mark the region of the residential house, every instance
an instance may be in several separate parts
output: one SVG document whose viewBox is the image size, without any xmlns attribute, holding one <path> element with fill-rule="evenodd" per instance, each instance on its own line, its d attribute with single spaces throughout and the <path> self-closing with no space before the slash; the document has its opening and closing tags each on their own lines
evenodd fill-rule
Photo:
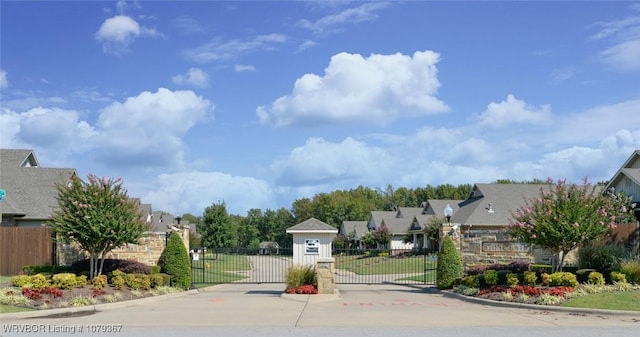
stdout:
<svg viewBox="0 0 640 337">
<path fill-rule="evenodd" d="M 33 150 L 25 149 L 0 149 L 0 189 L 6 190 L 6 194 L 0 203 L 1 226 L 12 227 L 42 227 L 49 218 L 53 210 L 57 205 L 57 194 L 56 183 L 66 183 L 72 177 L 77 175 L 76 170 L 72 168 L 45 168 L 40 166 Z"/>
<path fill-rule="evenodd" d="M 633 210 L 636 218 L 636 223 L 618 227 L 612 235 L 612 239 L 617 242 L 623 243 L 634 250 L 636 254 L 640 253 L 640 162 L 640 150 L 635 150 L 628 159 L 624 162 L 622 166 L 614 175 L 605 187 L 606 190 L 617 195 L 621 193 L 631 197 L 632 201 L 632 205 L 636 205 Z"/>
<path fill-rule="evenodd" d="M 346 248 L 356 248 L 363 249 L 362 244 L 360 240 L 368 231 L 367 225 L 367 221 L 343 221 L 340 229 L 339 230 L 339 234 L 347 241 L 354 245 Z"/>
<path fill-rule="evenodd" d="M 415 214 L 410 226 L 408 233 L 412 235 L 414 247 L 420 249 L 434 250 L 438 248 L 438 242 L 429 239 L 425 232 L 431 224 L 435 222 L 439 225 L 445 221 L 444 209 L 448 206 L 452 208 L 453 213 L 457 213 L 459 208 L 458 205 L 463 200 L 431 199 L 422 203 L 420 214 Z"/>
</svg>

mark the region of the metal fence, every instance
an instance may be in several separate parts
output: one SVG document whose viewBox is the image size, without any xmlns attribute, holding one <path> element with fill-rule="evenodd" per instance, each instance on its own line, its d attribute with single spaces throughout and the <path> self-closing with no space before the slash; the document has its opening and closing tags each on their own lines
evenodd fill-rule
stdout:
<svg viewBox="0 0 640 337">
<path fill-rule="evenodd" d="M 436 255 L 432 251 L 424 250 L 416 250 L 396 252 L 373 250 L 337 249 L 332 252 L 335 260 L 335 279 L 337 284 L 375 284 L 388 283 L 411 284 L 436 284 Z M 199 284 L 244 283 L 286 283 L 286 272 L 293 263 L 292 248 L 281 248 L 258 249 L 238 248 L 197 249 L 192 255 L 192 278 L 194 283 Z"/>
<path fill-rule="evenodd" d="M 336 277 L 336 284 L 379 284 L 386 283 L 409 284 L 436 284 L 436 272 L 437 254 L 431 250 L 422 249 L 398 251 L 380 250 L 335 249 L 332 255 L 335 259 Z"/>
</svg>

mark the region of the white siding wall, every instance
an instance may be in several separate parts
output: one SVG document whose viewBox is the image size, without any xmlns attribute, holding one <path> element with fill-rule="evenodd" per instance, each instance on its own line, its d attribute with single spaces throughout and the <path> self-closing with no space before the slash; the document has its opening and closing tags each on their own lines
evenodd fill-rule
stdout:
<svg viewBox="0 0 640 337">
<path fill-rule="evenodd" d="M 294 258 L 293 263 L 295 265 L 311 265 L 315 266 L 318 258 L 331 258 L 332 254 L 332 242 L 335 237 L 335 234 L 329 233 L 313 233 L 303 234 L 295 233 L 293 236 L 293 247 L 294 251 L 293 254 Z M 319 247 L 318 254 L 307 254 L 305 251 L 305 239 L 315 239 L 319 240 Z"/>
</svg>

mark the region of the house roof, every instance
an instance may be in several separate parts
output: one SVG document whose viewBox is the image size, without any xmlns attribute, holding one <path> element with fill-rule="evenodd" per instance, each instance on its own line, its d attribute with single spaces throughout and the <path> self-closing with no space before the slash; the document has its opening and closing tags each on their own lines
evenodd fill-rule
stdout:
<svg viewBox="0 0 640 337">
<path fill-rule="evenodd" d="M 347 236 L 351 233 L 355 233 L 354 240 L 360 240 L 364 234 L 368 233 L 367 225 L 367 221 L 343 221 L 340 231 L 341 234 Z"/>
<path fill-rule="evenodd" d="M 393 235 L 406 235 L 410 228 L 413 220 L 413 216 L 412 218 L 383 218 L 381 223 L 378 228 L 383 225 L 386 226 Z"/>
<path fill-rule="evenodd" d="M 314 218 L 309 219 L 291 227 L 287 228 L 286 233 L 290 233 L 302 231 L 321 232 L 336 233 L 339 231 L 336 228 L 321 221 Z"/>
<path fill-rule="evenodd" d="M 396 218 L 407 218 L 411 219 L 416 215 L 422 214 L 425 208 L 421 207 L 399 207 L 397 212 L 396 213 Z"/>
<path fill-rule="evenodd" d="M 607 190 L 614 186 L 618 191 L 622 179 L 626 177 L 637 186 L 640 186 L 640 150 L 635 150 L 627 160 L 615 174 L 605 187 Z M 635 201 L 640 201 L 640 195 L 633 195 Z M 628 193 L 630 191 L 625 191 Z"/>
<path fill-rule="evenodd" d="M 367 221 L 368 225 L 371 229 L 375 229 L 381 224 L 383 219 L 386 218 L 395 218 L 397 214 L 397 211 L 371 211 L 369 216 L 369 220 Z"/>
<path fill-rule="evenodd" d="M 43 168 L 39 166 L 32 150 L 22 150 L 0 149 L 0 187 L 6 191 L 6 195 L 0 203 L 0 213 L 5 214 L 10 214 L 21 219 L 43 220 L 48 219 L 56 206 L 57 191 L 55 187 L 55 183 L 64 183 L 77 173 L 74 168 Z"/>
<path fill-rule="evenodd" d="M 541 189 L 547 188 L 551 185 L 541 184 L 475 184 L 472 189 L 469 198 L 457 204 L 459 209 L 452 214 L 451 222 L 466 225 L 478 225 L 501 226 L 508 224 L 511 216 L 511 212 L 516 210 L 525 204 L 527 200 L 540 194 Z"/>
<path fill-rule="evenodd" d="M 415 215 L 413 219 L 410 227 L 410 231 L 422 231 L 428 226 L 430 221 L 435 218 L 444 218 L 444 210 L 448 204 L 452 209 L 454 214 L 456 214 L 459 208 L 458 204 L 462 202 L 462 200 L 443 199 L 430 199 L 422 203 L 423 209 L 422 213 Z"/>
</svg>

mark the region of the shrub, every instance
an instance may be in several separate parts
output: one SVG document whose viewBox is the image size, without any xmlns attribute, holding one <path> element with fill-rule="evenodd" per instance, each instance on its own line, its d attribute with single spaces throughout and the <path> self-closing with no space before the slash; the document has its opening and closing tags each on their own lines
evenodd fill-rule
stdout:
<svg viewBox="0 0 640 337">
<path fill-rule="evenodd" d="M 611 272 L 610 276 L 612 284 L 613 283 L 627 283 L 626 277 L 625 274 L 618 272 Z"/>
<path fill-rule="evenodd" d="M 486 265 L 474 265 L 469 267 L 465 270 L 465 274 L 468 275 L 478 275 L 483 274 L 487 269 L 488 271 L 488 266 Z"/>
<path fill-rule="evenodd" d="M 165 285 L 163 276 L 159 273 L 157 273 L 149 275 L 151 286 L 153 288 L 157 288 Z"/>
<path fill-rule="evenodd" d="M 453 287 L 455 281 L 462 276 L 463 268 L 462 261 L 454 243 L 450 236 L 446 236 L 443 240 L 442 246 L 437 258 L 437 287 L 440 289 L 449 289 Z"/>
<path fill-rule="evenodd" d="M 94 287 L 94 289 L 102 289 L 106 286 L 108 285 L 107 275 L 98 275 L 92 280 L 92 284 Z"/>
<path fill-rule="evenodd" d="M 612 271 L 619 270 L 621 261 L 629 256 L 629 251 L 624 247 L 617 245 L 607 245 L 605 246 L 589 246 L 581 247 L 578 251 L 578 266 L 582 269 L 593 269 L 607 275 Z"/>
<path fill-rule="evenodd" d="M 640 259 L 629 259 L 623 260 L 620 264 L 620 272 L 624 274 L 626 278 L 629 283 L 640 284 Z"/>
<path fill-rule="evenodd" d="M 591 284 L 601 286 L 605 284 L 605 280 L 603 274 L 599 272 L 595 271 L 592 272 L 588 274 L 588 283 Z"/>
<path fill-rule="evenodd" d="M 11 278 L 12 285 L 13 285 L 17 287 L 22 287 L 31 284 L 31 277 L 28 275 L 18 275 Z"/>
<path fill-rule="evenodd" d="M 296 289 L 304 285 L 317 285 L 317 276 L 314 266 L 292 266 L 287 270 L 286 277 L 286 284 L 287 288 L 291 288 Z"/>
<path fill-rule="evenodd" d="M 576 275 L 568 272 L 556 272 L 550 275 L 551 280 L 549 284 L 549 285 L 554 286 L 576 287 L 578 285 L 578 281 L 577 280 Z"/>
<path fill-rule="evenodd" d="M 541 275 L 543 273 L 551 274 L 553 270 L 553 268 L 551 265 L 543 264 L 531 264 L 530 266 L 530 270 L 534 272 L 536 272 L 537 275 Z"/>
<path fill-rule="evenodd" d="M 102 273 L 107 275 L 115 270 L 120 270 L 125 273 L 146 274 L 151 274 L 151 267 L 143 263 L 133 260 L 111 259 L 104 259 L 104 263 Z M 84 260 L 74 262 L 71 267 L 73 272 L 77 274 L 80 274 L 84 272 L 88 272 L 90 267 L 90 262 L 89 258 Z"/>
<path fill-rule="evenodd" d="M 155 265 L 154 266 L 150 266 L 151 272 L 151 274 L 157 274 L 161 272 L 161 266 Z"/>
<path fill-rule="evenodd" d="M 30 284 L 33 289 L 43 289 L 49 287 L 50 287 L 51 283 L 50 284 L 50 279 L 48 278 L 43 274 L 38 274 L 30 276 L 31 280 Z"/>
<path fill-rule="evenodd" d="M 505 267 L 513 273 L 518 274 L 524 273 L 524 272 L 529 270 L 530 266 L 530 262 L 525 260 L 514 260 Z"/>
<path fill-rule="evenodd" d="M 490 286 L 495 285 L 497 285 L 498 281 L 498 272 L 495 270 L 485 270 L 483 273 L 484 280 L 485 284 Z"/>
<path fill-rule="evenodd" d="M 480 284 L 480 279 L 478 275 L 469 275 L 462 278 L 462 284 L 470 288 L 479 288 Z"/>
<path fill-rule="evenodd" d="M 28 275 L 33 275 L 41 273 L 49 273 L 51 274 L 73 272 L 71 266 L 63 266 L 41 265 L 26 265 L 22 267 L 22 272 Z"/>
<path fill-rule="evenodd" d="M 518 274 L 514 273 L 509 273 L 506 275 L 507 279 L 507 285 L 512 288 L 518 285 L 519 283 L 519 281 Z"/>
<path fill-rule="evenodd" d="M 543 285 L 548 286 L 550 285 L 551 281 L 551 275 L 547 273 L 542 273 L 541 276 L 541 281 Z"/>
<path fill-rule="evenodd" d="M 129 288 L 137 290 L 140 289 L 145 289 L 147 290 L 151 288 L 151 281 L 149 275 L 143 274 L 126 274 L 124 278 L 126 284 Z"/>
<path fill-rule="evenodd" d="M 124 277 L 121 275 L 113 275 L 111 279 L 111 283 L 115 289 L 120 290 L 124 287 L 126 282 L 125 281 Z"/>
<path fill-rule="evenodd" d="M 52 285 L 57 288 L 64 289 L 71 289 L 77 286 L 78 286 L 77 276 L 73 273 L 60 273 L 52 276 Z"/>
<path fill-rule="evenodd" d="M 159 264 L 161 267 L 162 272 L 171 275 L 171 285 L 185 290 L 190 288 L 191 284 L 191 268 L 189 256 L 185 246 L 180 236 L 175 232 L 171 232 L 167 241 L 167 244 L 161 255 Z"/>
<path fill-rule="evenodd" d="M 526 285 L 531 286 L 535 286 L 538 278 L 536 273 L 532 271 L 525 271 L 523 275 L 523 284 Z"/>
</svg>

